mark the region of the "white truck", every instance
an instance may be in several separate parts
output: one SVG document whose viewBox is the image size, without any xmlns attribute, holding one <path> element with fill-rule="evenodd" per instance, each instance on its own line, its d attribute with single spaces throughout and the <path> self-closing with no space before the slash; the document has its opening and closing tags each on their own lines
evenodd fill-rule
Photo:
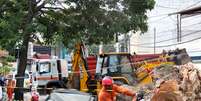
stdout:
<svg viewBox="0 0 201 101">
<path fill-rule="evenodd" d="M 34 59 L 32 63 L 31 69 L 33 77 L 33 81 L 38 83 L 37 84 L 38 88 L 44 88 L 45 91 L 49 91 L 49 88 L 66 88 L 68 73 L 67 65 L 67 61 L 63 59 Z"/>
</svg>

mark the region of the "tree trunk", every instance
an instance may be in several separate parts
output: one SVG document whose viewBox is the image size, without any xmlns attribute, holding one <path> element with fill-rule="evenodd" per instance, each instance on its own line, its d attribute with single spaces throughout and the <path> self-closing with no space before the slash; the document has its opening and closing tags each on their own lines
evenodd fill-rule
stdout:
<svg viewBox="0 0 201 101">
<path fill-rule="evenodd" d="M 26 34 L 23 41 L 22 47 L 20 48 L 20 52 L 19 65 L 18 65 L 16 78 L 17 82 L 16 82 L 15 97 L 14 96 L 15 100 L 18 100 L 23 101 L 23 89 L 24 91 L 23 87 L 24 83 L 24 78 L 21 77 L 24 77 L 26 67 L 27 61 L 28 44 L 29 42 L 29 34 Z"/>
<path fill-rule="evenodd" d="M 31 34 L 33 33 L 29 31 L 29 26 L 31 23 L 33 19 L 34 15 L 35 14 L 37 14 L 34 11 L 34 6 L 36 6 L 35 0 L 28 0 L 27 2 L 28 8 L 29 6 L 28 13 L 24 18 L 24 22 L 23 20 L 21 27 L 22 25 L 23 35 L 23 42 L 21 48 L 20 46 L 19 60 L 19 64 L 17 69 L 16 82 L 16 86 L 14 99 L 18 101 L 23 101 L 24 96 L 23 95 L 24 90 L 23 88 L 24 82 L 24 78 L 23 78 L 25 74 L 25 71 L 27 63 L 27 58 L 28 46 Z"/>
</svg>

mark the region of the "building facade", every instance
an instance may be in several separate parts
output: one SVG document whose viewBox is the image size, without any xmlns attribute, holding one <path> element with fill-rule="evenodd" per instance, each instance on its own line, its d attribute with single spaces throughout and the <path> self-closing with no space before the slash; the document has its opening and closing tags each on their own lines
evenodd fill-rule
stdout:
<svg viewBox="0 0 201 101">
<path fill-rule="evenodd" d="M 140 33 L 140 32 L 133 34 L 130 38 L 130 44 L 129 42 L 130 48 L 130 53 L 134 52 L 142 54 L 145 53 L 156 53 L 161 53 L 163 49 L 166 50 L 174 49 L 179 48 L 186 48 L 188 52 L 191 56 L 201 55 L 201 49 L 198 44 L 201 44 L 201 40 L 199 38 L 201 35 L 201 15 L 199 15 L 183 18 L 181 20 L 181 39 L 179 42 L 177 36 L 178 31 L 178 27 L 177 14 L 171 15 L 169 15 L 169 14 L 180 11 L 193 8 L 201 5 L 201 1 L 197 0 L 156 0 L 155 8 L 151 11 L 147 13 L 148 17 L 148 24 L 149 28 L 148 32 L 144 33 Z"/>
</svg>

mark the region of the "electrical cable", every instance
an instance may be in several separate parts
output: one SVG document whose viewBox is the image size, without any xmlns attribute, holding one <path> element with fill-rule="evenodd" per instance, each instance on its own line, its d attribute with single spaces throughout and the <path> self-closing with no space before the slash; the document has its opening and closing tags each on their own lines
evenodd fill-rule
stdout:
<svg viewBox="0 0 201 101">
<path fill-rule="evenodd" d="M 146 21 L 149 23 L 154 23 L 158 22 L 162 20 L 166 20 L 164 19 L 169 17 L 170 16 L 165 16 L 163 17 L 152 21 L 150 20 Z"/>
<path fill-rule="evenodd" d="M 201 32 L 201 30 L 197 30 L 199 31 L 192 32 L 181 36 L 181 38 L 191 35 L 198 34 L 196 33 Z M 155 43 L 160 43 L 173 40 L 177 39 L 177 37 L 168 39 L 164 40 L 158 41 Z M 153 43 L 144 43 L 140 44 L 132 44 L 135 45 L 146 45 L 155 44 Z"/>
<path fill-rule="evenodd" d="M 158 34 L 163 33 L 167 33 L 172 31 L 176 31 L 178 29 L 176 28 L 167 30 L 161 31 L 156 33 Z M 201 23 L 201 22 L 197 22 L 199 23 L 196 23 L 188 25 L 182 26 L 183 28 L 186 27 L 192 26 L 195 25 L 200 25 Z M 156 37 L 158 38 L 159 37 L 164 37 L 164 35 L 157 35 Z M 172 33 L 170 34 L 164 34 L 167 35 L 172 35 Z M 153 36 L 151 37 L 147 37 L 150 38 L 155 38 Z M 186 31 L 187 30 L 183 30 L 182 32 Z M 145 37 L 144 35 L 143 37 Z M 136 43 L 137 43 L 137 42 L 136 41 Z"/>
<path fill-rule="evenodd" d="M 182 10 L 186 10 L 192 7 L 197 5 L 197 4 L 201 3 L 201 1 L 199 1 L 189 6 Z"/>
<path fill-rule="evenodd" d="M 195 41 L 201 39 L 201 37 L 197 37 L 199 38 L 196 38 L 186 41 L 178 43 L 170 44 L 166 45 L 156 46 L 155 48 L 161 48 L 173 46 L 187 43 Z M 153 48 L 155 47 L 149 46 L 151 47 L 147 46 L 138 46 L 136 47 L 149 48 Z M 134 46 L 136 45 L 132 45 L 130 46 Z"/>
<path fill-rule="evenodd" d="M 166 45 L 156 46 L 156 48 L 161 48 L 165 47 L 174 46 L 180 44 L 182 44 L 197 40 L 201 38 L 201 37 L 200 37 L 190 40 L 179 43 Z M 155 44 L 153 43 L 143 43 L 141 44 L 130 44 L 130 46 L 133 46 L 145 48 L 155 48 L 152 46 L 142 46 L 144 45 Z M 181 37 L 185 37 L 193 34 L 197 34 L 197 33 L 201 32 L 201 30 L 197 30 L 199 31 L 192 32 L 184 35 Z M 162 40 L 155 43 L 159 43 L 172 40 L 173 40 L 178 38 L 173 38 L 164 40 Z M 108 44 L 106 45 L 102 45 L 105 46 L 114 46 L 114 44 Z M 97 46 L 96 46 L 97 48 L 99 47 Z"/>
<path fill-rule="evenodd" d="M 148 18 L 152 18 L 164 16 L 169 16 L 170 13 L 163 13 L 165 14 L 161 14 L 152 16 L 148 16 Z"/>
<path fill-rule="evenodd" d="M 179 8 L 176 8 L 164 6 L 157 4 L 155 5 L 158 7 L 168 9 L 172 9 L 177 10 Z"/>
</svg>

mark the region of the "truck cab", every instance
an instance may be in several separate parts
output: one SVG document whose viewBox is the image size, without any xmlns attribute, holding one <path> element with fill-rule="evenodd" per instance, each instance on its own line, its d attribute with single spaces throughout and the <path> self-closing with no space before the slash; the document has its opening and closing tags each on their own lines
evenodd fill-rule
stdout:
<svg viewBox="0 0 201 101">
<path fill-rule="evenodd" d="M 66 86 L 68 74 L 67 63 L 67 61 L 62 59 L 36 59 L 36 61 L 35 59 L 33 63 L 34 65 L 32 67 L 32 74 L 34 78 L 34 79 L 37 83 L 38 87 L 47 88 L 45 89 L 52 88 L 65 88 Z"/>
</svg>

